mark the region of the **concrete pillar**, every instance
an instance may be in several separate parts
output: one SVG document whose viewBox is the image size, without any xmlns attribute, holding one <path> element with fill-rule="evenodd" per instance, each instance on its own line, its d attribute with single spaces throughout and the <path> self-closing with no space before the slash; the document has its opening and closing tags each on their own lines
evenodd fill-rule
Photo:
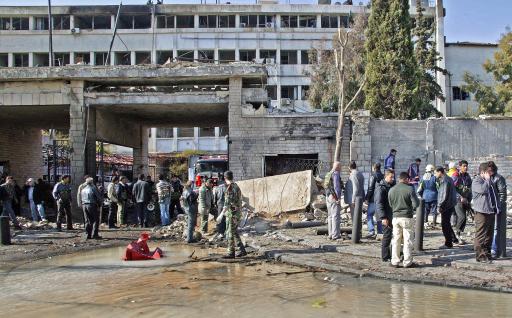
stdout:
<svg viewBox="0 0 512 318">
<path fill-rule="evenodd" d="M 436 44 L 436 49 L 439 54 L 440 59 L 437 62 L 437 66 L 442 69 L 446 69 L 445 54 L 444 24 L 444 9 L 442 0 L 436 0 L 436 17 L 436 32 L 435 36 Z M 446 98 L 446 76 L 442 72 L 436 71 L 436 81 L 440 86 L 443 94 Z M 446 107 L 446 102 L 438 99 L 436 101 L 436 108 L 445 116 L 451 116 L 451 110 Z"/>
<path fill-rule="evenodd" d="M 231 77 L 229 80 L 229 98 L 228 113 L 229 135 L 228 143 L 231 142 L 236 145 L 240 144 L 244 138 L 239 133 L 240 129 L 236 129 L 242 124 L 241 114 L 242 94 L 242 77 Z M 228 149 L 229 167 L 233 172 L 235 180 L 240 180 L 244 179 L 245 175 L 244 163 L 239 156 L 235 159 L 232 146 L 228 144 Z"/>
<path fill-rule="evenodd" d="M 352 119 L 354 123 L 352 135 L 352 139 L 350 142 L 350 159 L 356 162 L 359 171 L 361 171 L 367 181 L 371 172 L 371 141 L 370 126 L 371 118 L 368 111 L 361 111 L 359 112 L 352 112 Z M 344 140 L 350 137 L 348 136 L 344 136 Z"/>
<path fill-rule="evenodd" d="M 115 25 L 116 15 L 111 15 L 111 30 L 113 30 Z"/>
<path fill-rule="evenodd" d="M 115 59 L 116 58 L 115 53 L 113 50 L 110 54 L 109 61 L 111 66 L 115 65 L 116 62 Z"/>
<path fill-rule="evenodd" d="M 75 61 L 75 52 L 70 52 L 70 64 L 76 64 Z"/>
<path fill-rule="evenodd" d="M 132 65 L 136 65 L 136 53 L 135 51 L 131 51 L 130 54 L 130 64 Z"/>
<path fill-rule="evenodd" d="M 8 53 L 8 67 L 13 67 L 14 65 L 14 58 L 13 53 Z"/>
<path fill-rule="evenodd" d="M 200 128 L 198 127 L 194 127 L 194 150 L 199 150 L 199 142 L 200 132 Z"/>
<path fill-rule="evenodd" d="M 302 87 L 303 86 L 299 85 L 297 87 L 297 98 L 295 99 L 299 100 L 302 100 Z"/>
<path fill-rule="evenodd" d="M 219 127 L 215 127 L 215 134 L 214 145 L 214 149 L 217 153 L 218 152 L 221 150 L 220 147 L 220 129 Z"/>
<path fill-rule="evenodd" d="M 194 63 L 196 60 L 197 62 L 199 58 L 199 54 L 197 49 L 196 48 L 193 52 Z"/>
<path fill-rule="evenodd" d="M 214 50 L 214 62 L 215 64 L 219 64 L 219 51 L 217 47 Z"/>
<path fill-rule="evenodd" d="M 137 175 L 142 173 L 147 175 L 149 171 L 148 145 L 148 128 L 141 125 L 140 130 L 140 143 L 138 148 L 133 148 L 133 174 L 134 180 L 137 176 Z"/>
<path fill-rule="evenodd" d="M 75 16 L 74 15 L 70 15 L 70 29 L 76 28 L 75 27 L 75 18 L 74 20 Z"/>
<path fill-rule="evenodd" d="M 34 65 L 33 61 L 34 53 L 32 52 L 27 53 L 29 54 L 29 62 L 28 60 L 29 67 L 33 67 Z"/>
<path fill-rule="evenodd" d="M 35 25 L 34 27 L 35 21 L 35 17 L 31 16 L 30 18 L 29 16 L 29 30 L 35 30 Z"/>
<path fill-rule="evenodd" d="M 235 17 L 235 27 L 238 28 L 240 27 L 240 14 L 236 14 Z"/>
<path fill-rule="evenodd" d="M 319 29 L 321 28 L 321 15 L 319 14 L 317 14 L 316 19 L 316 28 Z"/>
<path fill-rule="evenodd" d="M 281 28 L 281 15 L 279 14 L 277 14 L 275 20 L 275 28 Z"/>
<path fill-rule="evenodd" d="M 199 28 L 199 15 L 194 15 L 194 28 L 197 29 Z"/>
<path fill-rule="evenodd" d="M 95 56 L 94 52 L 90 52 L 90 65 L 93 65 L 94 67 L 95 63 Z"/>
<path fill-rule="evenodd" d="M 150 153 L 155 152 L 157 152 L 156 141 L 157 132 L 157 128 L 150 128 L 151 131 L 148 143 L 148 150 Z"/>
<path fill-rule="evenodd" d="M 177 152 L 178 152 L 178 129 L 179 128 L 175 127 L 173 129 L 173 141 L 172 150 L 170 151 Z"/>
<path fill-rule="evenodd" d="M 301 50 L 297 50 L 297 64 L 300 65 L 302 64 L 302 57 L 301 52 L 302 52 Z"/>
<path fill-rule="evenodd" d="M 236 48 L 235 51 L 235 61 L 240 61 L 240 52 L 238 48 Z"/>
<path fill-rule="evenodd" d="M 85 134 L 86 138 L 86 144 L 85 165 L 85 173 L 91 176 L 96 176 L 96 109 L 91 107 L 84 108 L 86 119 L 86 130 Z"/>
</svg>

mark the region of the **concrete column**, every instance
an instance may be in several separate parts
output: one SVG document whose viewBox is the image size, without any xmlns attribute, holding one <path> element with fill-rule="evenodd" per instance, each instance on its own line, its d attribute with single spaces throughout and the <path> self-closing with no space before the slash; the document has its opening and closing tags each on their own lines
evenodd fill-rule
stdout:
<svg viewBox="0 0 512 318">
<path fill-rule="evenodd" d="M 356 162 L 359 171 L 361 171 L 364 175 L 366 180 L 368 180 L 371 170 L 371 143 L 370 124 L 371 118 L 368 111 L 360 111 L 358 112 L 352 112 L 352 119 L 354 123 L 352 135 L 352 139 L 350 142 L 350 159 Z M 351 136 L 344 136 L 344 140 L 349 138 Z"/>
<path fill-rule="evenodd" d="M 29 30 L 34 30 L 35 28 L 34 23 L 35 25 L 35 18 L 32 16 L 30 16 L 29 19 Z"/>
<path fill-rule="evenodd" d="M 75 52 L 70 52 L 70 64 L 76 64 L 75 61 Z"/>
<path fill-rule="evenodd" d="M 280 108 L 281 108 L 281 87 L 280 78 L 277 78 L 276 88 L 277 102 L 277 107 Z"/>
<path fill-rule="evenodd" d="M 93 65 L 94 67 L 95 63 L 95 56 L 94 52 L 90 52 L 90 65 Z"/>
<path fill-rule="evenodd" d="M 96 176 L 96 109 L 91 107 L 87 107 L 83 109 L 86 113 L 86 130 L 85 134 L 86 138 L 86 144 L 85 165 L 85 173 L 91 176 Z"/>
<path fill-rule="evenodd" d="M 301 50 L 297 50 L 297 64 L 300 65 L 302 64 L 302 59 Z"/>
<path fill-rule="evenodd" d="M 195 48 L 193 56 L 194 60 L 194 62 L 198 60 L 199 58 L 198 50 L 196 49 Z"/>
<path fill-rule="evenodd" d="M 110 56 L 109 61 L 111 66 L 115 65 L 116 62 L 115 59 L 116 58 L 115 53 L 113 50 L 110 54 Z"/>
<path fill-rule="evenodd" d="M 76 28 L 75 27 L 75 18 L 74 20 L 75 16 L 74 15 L 70 15 L 70 29 Z"/>
<path fill-rule="evenodd" d="M 131 65 L 136 65 L 136 53 L 135 51 L 131 51 L 130 54 L 130 61 Z"/>
<path fill-rule="evenodd" d="M 199 15 L 194 15 L 194 28 L 197 29 L 199 28 Z"/>
<path fill-rule="evenodd" d="M 217 47 L 214 50 L 214 58 L 215 64 L 219 64 L 220 63 L 219 60 L 219 51 Z"/>
<path fill-rule="evenodd" d="M 277 28 L 281 28 L 281 15 L 279 14 L 277 14 L 275 20 L 275 27 Z"/>
<path fill-rule="evenodd" d="M 236 14 L 235 17 L 235 27 L 238 28 L 240 27 L 240 14 Z"/>
<path fill-rule="evenodd" d="M 8 67 L 13 67 L 14 65 L 14 58 L 13 53 L 8 53 Z"/>
<path fill-rule="evenodd" d="M 177 152 L 178 150 L 178 129 L 179 128 L 175 127 L 173 129 L 173 141 L 172 150 L 173 152 Z"/>
<path fill-rule="evenodd" d="M 302 100 L 302 87 L 303 86 L 299 85 L 297 87 L 297 100 Z"/>
<path fill-rule="evenodd" d="M 446 69 L 445 54 L 444 24 L 444 9 L 442 0 L 436 0 L 436 17 L 436 32 L 435 36 L 436 44 L 436 49 L 439 54 L 440 58 L 437 62 L 437 66 L 442 69 Z M 446 96 L 446 76 L 442 72 L 436 71 L 436 81 L 440 86 L 442 90 L 443 95 Z M 436 108 L 445 116 L 451 116 L 451 110 L 446 108 L 446 102 L 438 99 L 436 101 Z"/>
<path fill-rule="evenodd" d="M 219 127 L 215 127 L 215 134 L 214 147 L 215 151 L 219 152 L 221 150 L 220 147 L 220 129 Z"/>
<path fill-rule="evenodd" d="M 194 127 L 194 149 L 197 150 L 199 149 L 199 142 L 200 132 L 200 128 L 198 127 Z"/>
<path fill-rule="evenodd" d="M 157 152 L 156 141 L 157 132 L 157 128 L 150 128 L 151 132 L 149 139 L 148 151 L 151 153 Z"/>
<path fill-rule="evenodd" d="M 134 180 L 137 176 L 137 175 L 142 173 L 146 175 L 148 174 L 149 170 L 148 146 L 148 128 L 141 125 L 140 130 L 140 147 L 137 148 L 133 148 L 133 172 Z"/>
<path fill-rule="evenodd" d="M 113 30 L 115 25 L 115 23 L 116 15 L 111 15 L 111 30 Z"/>
<path fill-rule="evenodd" d="M 235 51 L 235 61 L 240 61 L 240 52 L 238 48 L 236 48 Z"/>
<path fill-rule="evenodd" d="M 33 67 L 34 65 L 33 60 L 34 54 L 33 52 L 29 52 L 29 67 Z"/>
<path fill-rule="evenodd" d="M 319 14 L 317 14 L 316 19 L 316 28 L 319 29 L 321 28 L 321 15 Z"/>
<path fill-rule="evenodd" d="M 240 154 L 232 150 L 240 148 L 241 143 L 243 143 L 245 138 L 240 133 L 239 127 L 243 124 L 241 116 L 242 92 L 242 78 L 238 77 L 231 77 L 229 81 L 229 99 L 228 112 L 229 134 L 228 142 L 232 141 L 232 145 L 228 145 L 228 150 L 229 166 L 233 173 L 236 180 L 243 180 L 246 174 L 245 163 Z"/>
<path fill-rule="evenodd" d="M 260 49 L 258 48 L 256 48 L 256 59 L 260 59 Z"/>
</svg>

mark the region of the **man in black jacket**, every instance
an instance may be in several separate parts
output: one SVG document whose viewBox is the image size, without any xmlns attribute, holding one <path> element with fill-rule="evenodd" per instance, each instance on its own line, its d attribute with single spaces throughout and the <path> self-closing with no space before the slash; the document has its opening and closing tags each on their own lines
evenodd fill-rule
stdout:
<svg viewBox="0 0 512 318">
<path fill-rule="evenodd" d="M 138 221 L 140 227 L 148 227 L 147 220 L 148 222 L 147 215 L 147 206 L 151 199 L 151 189 L 149 184 L 145 180 L 145 175 L 141 174 L 138 179 L 138 181 L 134 184 L 132 192 L 134 201 L 135 201 Z"/>
<path fill-rule="evenodd" d="M 385 170 L 384 179 L 377 183 L 375 188 L 374 201 L 376 208 L 376 213 L 377 219 L 382 220 L 383 230 L 382 247 L 381 256 L 383 261 L 387 262 L 391 260 L 391 254 L 390 247 L 392 236 L 392 210 L 389 203 L 388 196 L 389 191 L 394 184 L 394 171 L 390 169 Z"/>
<path fill-rule="evenodd" d="M 507 212 L 506 213 L 507 205 L 507 186 L 505 178 L 502 175 L 498 174 L 498 168 L 493 161 L 489 161 L 488 164 L 490 179 L 496 190 L 498 198 L 496 198 L 497 214 L 495 220 L 495 226 L 491 252 L 493 258 L 506 256 L 506 242 Z M 505 242 L 505 247 L 503 246 L 503 242 Z"/>
<path fill-rule="evenodd" d="M 450 220 L 453 213 L 455 213 L 455 207 L 457 203 L 457 192 L 455 186 L 451 177 L 447 176 L 443 167 L 438 166 L 435 170 L 435 175 L 438 181 L 438 195 L 437 210 L 441 215 L 442 231 L 445 238 L 445 244 L 439 248 L 442 249 L 449 249 L 453 248 L 453 243 L 458 244 L 459 242 L 451 226 Z"/>
<path fill-rule="evenodd" d="M 374 196 L 376 184 L 380 182 L 384 177 L 381 171 L 381 164 L 376 162 L 373 166 L 373 172 L 369 179 L 368 184 L 368 190 L 366 195 L 366 199 L 368 206 L 367 215 L 368 233 L 369 231 L 368 238 L 375 237 L 375 230 L 374 219 L 375 209 Z M 377 233 L 382 235 L 382 223 L 379 219 L 377 222 Z"/>
</svg>

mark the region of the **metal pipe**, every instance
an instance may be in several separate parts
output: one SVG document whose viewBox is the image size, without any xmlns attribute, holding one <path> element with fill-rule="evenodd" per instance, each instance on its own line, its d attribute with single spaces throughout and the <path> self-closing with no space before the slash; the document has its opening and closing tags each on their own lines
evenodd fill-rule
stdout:
<svg viewBox="0 0 512 318">
<path fill-rule="evenodd" d="M 118 21 L 120 15 L 120 11 L 122 6 L 122 1 L 121 1 L 118 7 L 118 11 L 117 12 L 115 21 L 113 34 L 109 48 L 107 58 L 104 65 L 109 65 L 110 61 L 110 57 L 111 55 L 112 49 L 116 35 L 117 31 L 117 27 Z"/>
<path fill-rule="evenodd" d="M 419 200 L 419 204 L 416 210 L 416 217 L 415 232 L 414 249 L 417 253 L 423 251 L 424 228 L 425 215 L 424 210 L 424 201 L 421 197 Z"/>
<path fill-rule="evenodd" d="M 352 219 L 353 224 L 352 229 L 352 243 L 356 244 L 360 242 L 361 238 L 362 224 L 362 212 L 363 198 L 361 197 L 355 197 L 355 202 L 353 214 L 353 221 Z"/>
<path fill-rule="evenodd" d="M 51 4 L 51 0 L 48 0 L 48 20 L 49 40 L 49 66 L 52 67 L 54 63 L 53 43 L 52 32 L 53 25 L 52 21 Z"/>
<path fill-rule="evenodd" d="M 496 239 L 497 247 L 496 256 L 502 258 L 506 257 L 506 246 L 507 240 L 506 236 L 507 224 L 507 214 L 506 210 L 507 206 L 506 203 L 502 204 L 502 208 L 497 216 L 497 235 Z"/>
<path fill-rule="evenodd" d="M 292 228 L 294 229 L 301 228 L 316 227 L 325 225 L 325 222 L 319 221 L 311 221 L 295 222 L 287 221 L 284 225 L 285 228 Z"/>
</svg>

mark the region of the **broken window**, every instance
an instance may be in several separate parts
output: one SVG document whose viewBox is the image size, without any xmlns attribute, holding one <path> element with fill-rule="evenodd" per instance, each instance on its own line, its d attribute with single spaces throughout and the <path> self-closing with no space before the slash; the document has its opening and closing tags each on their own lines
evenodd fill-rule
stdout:
<svg viewBox="0 0 512 318">
<path fill-rule="evenodd" d="M 200 127 L 199 130 L 199 137 L 215 137 L 215 127 Z"/>
<path fill-rule="evenodd" d="M 74 64 L 90 64 L 90 53 L 88 52 L 76 52 L 75 55 L 74 59 Z"/>
<path fill-rule="evenodd" d="M 4 53 L 1 53 L 0 56 L 0 67 L 8 67 L 8 54 Z"/>
<path fill-rule="evenodd" d="M 163 65 L 164 64 L 167 62 L 172 62 L 173 58 L 173 51 L 157 51 L 157 64 Z"/>
<path fill-rule="evenodd" d="M 175 16 L 160 15 L 156 17 L 157 21 L 157 28 L 174 28 L 175 26 Z"/>
<path fill-rule="evenodd" d="M 218 16 L 218 27 L 221 28 L 234 28 L 235 26 L 235 15 L 220 15 L 222 16 Z"/>
<path fill-rule="evenodd" d="M 287 98 L 292 100 L 296 100 L 297 98 L 297 86 L 281 86 L 281 98 Z"/>
<path fill-rule="evenodd" d="M 301 53 L 301 64 L 310 64 L 309 57 L 310 59 L 310 52 L 305 50 L 302 50 Z"/>
<path fill-rule="evenodd" d="M 93 19 L 93 28 L 96 29 L 111 29 L 111 16 L 94 16 Z"/>
<path fill-rule="evenodd" d="M 241 61 L 252 62 L 256 57 L 256 51 L 254 50 L 240 50 L 239 53 L 239 60 Z"/>
<path fill-rule="evenodd" d="M 0 17 L 0 30 L 10 30 L 11 28 L 11 18 L 9 17 Z"/>
<path fill-rule="evenodd" d="M 299 26 L 303 28 L 315 28 L 316 26 L 316 16 L 299 16 Z"/>
<path fill-rule="evenodd" d="M 274 24 L 275 16 L 269 15 L 260 15 L 259 17 L 259 21 L 258 26 L 261 28 L 273 28 L 274 26 Z"/>
<path fill-rule="evenodd" d="M 182 51 L 177 51 L 177 59 L 183 61 L 194 61 L 194 51 L 192 50 L 180 50 Z"/>
<path fill-rule="evenodd" d="M 13 53 L 14 67 L 28 67 L 29 65 L 28 61 L 29 59 L 29 54 L 27 53 L 15 53 L 14 55 Z"/>
<path fill-rule="evenodd" d="M 242 28 L 246 27 L 248 28 L 252 28 L 257 27 L 258 20 L 258 16 L 256 15 L 241 15 L 240 18 L 240 27 Z"/>
<path fill-rule="evenodd" d="M 105 65 L 108 59 L 108 52 L 96 52 L 94 53 L 95 57 L 95 65 Z"/>
<path fill-rule="evenodd" d="M 156 133 L 156 138 L 173 138 L 174 136 L 174 128 L 157 128 Z"/>
<path fill-rule="evenodd" d="M 133 16 L 134 24 L 134 29 L 147 29 L 151 28 L 151 20 L 152 18 L 150 14 L 146 15 L 135 15 Z"/>
<path fill-rule="evenodd" d="M 297 16 L 281 16 L 281 27 L 284 28 L 296 28 L 298 27 L 298 23 Z"/>
<path fill-rule="evenodd" d="M 199 27 L 202 28 L 216 28 L 217 26 L 217 16 L 215 15 L 208 15 L 204 16 L 199 16 Z"/>
<path fill-rule="evenodd" d="M 143 64 L 151 64 L 151 52 L 136 52 L 135 55 L 135 63 L 136 65 Z"/>
<path fill-rule="evenodd" d="M 281 52 L 280 63 L 283 64 L 297 64 L 297 51 L 292 51 L 294 50 L 289 51 L 287 50 L 282 50 Z"/>
<path fill-rule="evenodd" d="M 219 58 L 219 62 L 222 63 L 227 63 L 232 62 L 236 60 L 235 54 L 235 50 L 219 50 L 218 52 Z"/>
<path fill-rule="evenodd" d="M 265 59 L 265 64 L 272 64 L 276 63 L 276 50 L 260 50 L 260 57 L 261 59 Z"/>
<path fill-rule="evenodd" d="M 114 61 L 115 65 L 131 65 L 131 53 L 129 52 L 116 52 L 114 55 Z"/>
<path fill-rule="evenodd" d="M 302 86 L 301 93 L 301 99 L 303 100 L 307 100 L 309 92 L 309 88 L 311 87 L 308 86 Z"/>
<path fill-rule="evenodd" d="M 93 17 L 91 16 L 75 16 L 74 19 L 74 25 L 76 28 L 83 29 L 92 29 L 93 27 Z"/>
<path fill-rule="evenodd" d="M 194 16 L 192 15 L 187 15 L 179 16 L 181 15 L 177 16 L 176 17 L 176 24 L 177 28 L 194 28 Z"/>
<path fill-rule="evenodd" d="M 221 126 L 223 127 L 219 127 L 219 135 L 220 137 L 224 137 L 228 135 L 229 135 L 229 127 L 227 126 Z"/>
<path fill-rule="evenodd" d="M 48 30 L 48 18 L 46 17 L 35 17 L 35 21 L 34 26 L 35 30 Z"/>
<path fill-rule="evenodd" d="M 70 64 L 70 54 L 68 53 L 54 53 L 54 61 L 53 65 L 56 66 L 64 66 Z"/>
<path fill-rule="evenodd" d="M 181 138 L 185 137 L 187 138 L 194 137 L 194 130 L 196 130 L 192 127 L 188 128 L 178 128 L 178 137 L 182 137 Z"/>
<path fill-rule="evenodd" d="M 470 100 L 470 94 L 459 87 L 455 86 L 453 87 L 452 88 L 452 92 L 453 100 Z"/>
<path fill-rule="evenodd" d="M 70 17 L 67 15 L 59 15 L 51 17 L 53 18 L 53 29 L 56 30 L 69 30 L 70 28 Z"/>
<path fill-rule="evenodd" d="M 268 96 L 269 99 L 273 100 L 277 100 L 277 86 L 273 85 L 267 85 L 266 88 Z"/>
<path fill-rule="evenodd" d="M 207 63 L 214 63 L 214 51 L 212 50 L 198 50 L 198 58 L 200 62 Z"/>
<path fill-rule="evenodd" d="M 27 17 L 13 17 L 12 20 L 12 30 L 29 30 L 29 18 Z"/>
<path fill-rule="evenodd" d="M 321 27 L 324 28 L 338 28 L 338 17 L 336 16 L 321 16 Z"/>
<path fill-rule="evenodd" d="M 40 67 L 49 66 L 49 53 L 34 53 L 33 56 L 33 66 L 36 67 Z"/>
<path fill-rule="evenodd" d="M 351 18 L 347 15 L 343 15 L 341 16 L 340 17 L 340 27 L 343 28 L 349 28 L 349 23 L 351 20 Z"/>
</svg>

